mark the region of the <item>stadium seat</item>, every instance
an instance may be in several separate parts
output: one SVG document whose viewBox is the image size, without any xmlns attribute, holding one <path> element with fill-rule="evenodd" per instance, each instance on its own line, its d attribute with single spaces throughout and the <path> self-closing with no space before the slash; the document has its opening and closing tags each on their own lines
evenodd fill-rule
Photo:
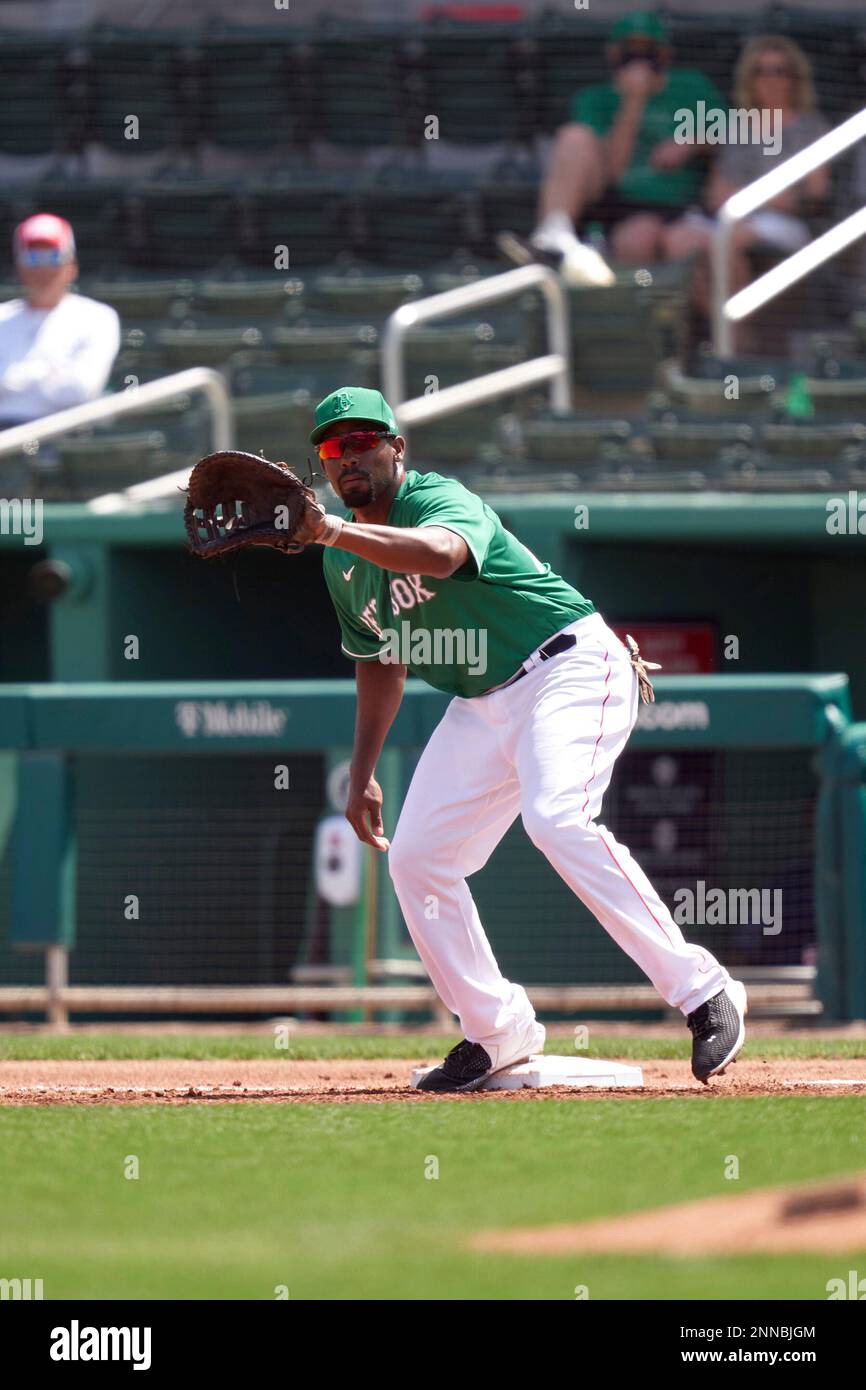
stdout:
<svg viewBox="0 0 866 1390">
<path fill-rule="evenodd" d="M 700 423 L 673 419 L 650 423 L 647 428 L 647 434 L 657 459 L 666 462 L 681 461 L 704 467 L 724 458 L 746 458 L 755 445 L 755 432 L 752 426 L 744 422 L 718 423 Z"/>
<path fill-rule="evenodd" d="M 19 156 L 36 156 L 50 153 L 63 147 L 64 123 L 60 97 L 59 71 L 64 47 L 47 34 L 21 36 L 4 32 L 0 46 L 0 153 Z"/>
<path fill-rule="evenodd" d="M 144 38 L 140 33 L 102 30 L 89 45 L 93 106 L 88 119 L 87 138 L 118 153 L 129 156 L 165 150 L 178 143 L 179 117 L 171 45 Z M 130 117 L 136 118 L 136 125 L 130 125 Z"/>
<path fill-rule="evenodd" d="M 294 73 L 288 65 L 286 46 L 240 29 L 232 33 L 208 37 L 196 55 L 201 63 L 203 95 L 199 134 L 202 140 L 227 148 L 258 151 L 288 146 L 293 138 L 291 94 L 302 73 L 298 64 Z"/>
<path fill-rule="evenodd" d="M 90 279 L 82 281 L 80 287 L 82 293 L 113 306 L 124 321 L 140 319 L 147 320 L 160 320 L 169 319 L 188 308 L 193 292 L 193 281 L 178 278 L 158 279 L 135 278 L 131 279 Z"/>
<path fill-rule="evenodd" d="M 831 462 L 847 457 L 862 456 L 866 450 L 866 424 L 852 423 L 824 423 L 820 425 L 793 423 L 776 424 L 768 423 L 763 425 L 760 435 L 760 444 L 768 455 L 787 459 L 820 462 Z"/>
<path fill-rule="evenodd" d="M 269 315 L 278 316 L 287 310 L 300 312 L 306 283 L 296 277 L 287 277 L 283 274 L 277 273 L 265 279 L 240 277 L 231 280 L 203 279 L 194 286 L 194 311 L 204 314 L 259 319 Z"/>
<path fill-rule="evenodd" d="M 325 272 L 312 277 L 309 288 L 309 300 L 317 309 L 330 310 L 345 316 L 350 315 L 368 321 L 384 318 L 403 303 L 419 297 L 423 289 L 423 282 L 420 276 L 413 272 L 384 273 L 357 266 L 351 266 L 344 271 Z"/>
<path fill-rule="evenodd" d="M 463 22 L 457 24 L 445 22 L 420 28 L 416 36 L 420 51 L 427 111 L 438 117 L 438 139 L 446 143 L 479 145 L 484 144 L 496 145 L 515 140 L 519 127 L 509 57 L 512 38 L 507 29 Z"/>
<path fill-rule="evenodd" d="M 398 127 L 398 84 L 395 51 L 375 29 L 340 20 L 327 32 L 316 35 L 317 45 L 315 91 L 317 138 L 337 145 L 353 147 L 388 146 L 394 141 Z"/>
<path fill-rule="evenodd" d="M 615 462 L 624 459 L 632 433 L 632 427 L 628 421 L 620 419 L 586 419 L 578 416 L 549 414 L 545 417 L 528 418 L 521 423 L 519 434 L 519 450 L 534 470 L 537 465 L 559 463 L 578 466 L 583 463 Z"/>
<path fill-rule="evenodd" d="M 273 459 L 293 460 L 296 467 L 300 467 L 300 461 L 311 453 L 309 437 L 316 399 L 307 389 L 235 397 L 233 404 L 237 447 L 250 452 L 259 453 Z"/>
<path fill-rule="evenodd" d="M 171 470 L 171 463 L 165 435 L 159 430 L 148 429 L 126 434 L 102 434 L 61 439 L 58 444 L 60 470 L 66 495 L 73 500 L 82 500 L 124 488 Z"/>
<path fill-rule="evenodd" d="M 242 321 L 235 327 L 203 327 L 191 323 L 175 328 L 158 328 L 153 335 L 153 342 L 171 371 L 177 371 L 196 366 L 220 366 L 228 361 L 234 353 L 265 346 L 265 335 L 260 328 L 247 325 Z"/>
<path fill-rule="evenodd" d="M 741 416 L 752 417 L 770 412 L 773 391 L 777 384 L 777 378 L 767 373 L 745 375 L 740 372 L 736 374 L 736 397 L 731 397 L 732 386 L 726 386 L 727 374 L 717 377 L 690 376 L 684 373 L 675 359 L 668 359 L 659 369 L 659 381 L 671 406 L 679 417 L 691 415 L 730 415 L 732 411 Z"/>
<path fill-rule="evenodd" d="M 354 323 L 325 325 L 308 321 L 291 325 L 277 325 L 270 334 L 270 344 L 284 362 L 299 364 L 310 362 L 329 363 L 338 369 L 348 353 L 364 350 L 371 351 L 378 347 L 378 333 L 374 325 Z"/>
</svg>

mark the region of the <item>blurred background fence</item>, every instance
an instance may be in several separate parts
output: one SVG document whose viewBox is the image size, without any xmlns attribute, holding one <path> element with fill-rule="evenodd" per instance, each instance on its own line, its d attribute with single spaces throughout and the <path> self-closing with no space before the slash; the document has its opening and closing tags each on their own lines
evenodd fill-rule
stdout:
<svg viewBox="0 0 866 1390">
<path fill-rule="evenodd" d="M 9 687 L 0 694 L 0 725 L 7 750 L 0 766 L 0 827 L 7 835 L 0 887 L 2 913 L 0 1010 L 23 1018 L 48 1010 L 53 1017 L 209 1013 L 424 1019 L 436 1008 L 388 888 L 385 861 L 359 846 L 339 816 L 341 776 L 353 725 L 353 688 L 349 682 L 147 684 Z M 866 728 L 852 725 L 845 677 L 682 677 L 659 678 L 656 704 L 645 708 L 605 805 L 605 824 L 631 846 L 670 904 L 686 889 L 699 906 L 683 928 L 751 982 L 756 1012 L 848 1017 L 863 1009 L 864 871 Z M 504 971 L 524 982 L 546 1016 L 660 1010 L 656 994 L 521 833 L 517 825 L 472 884 Z M 412 682 L 379 771 L 386 795 L 386 830 L 391 830 L 418 752 L 445 706 L 444 698 Z M 701 892 L 757 889 L 775 893 L 772 919 L 753 910 L 747 921 L 702 912 Z"/>
</svg>

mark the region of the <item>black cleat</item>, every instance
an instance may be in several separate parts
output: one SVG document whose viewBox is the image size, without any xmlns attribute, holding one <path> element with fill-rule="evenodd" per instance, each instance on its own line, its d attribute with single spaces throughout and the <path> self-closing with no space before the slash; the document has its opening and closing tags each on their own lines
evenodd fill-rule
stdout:
<svg viewBox="0 0 866 1390">
<path fill-rule="evenodd" d="M 480 1044 L 464 1039 L 449 1052 L 441 1065 L 430 1070 L 416 1085 L 416 1089 L 435 1092 L 468 1092 L 481 1089 L 490 1077 L 512 1066 L 528 1061 L 531 1056 L 544 1053 L 545 1031 L 533 1016 L 517 1027 L 514 1033 L 499 1044 L 489 1044 L 489 1050 Z"/>
<path fill-rule="evenodd" d="M 695 1078 L 705 1083 L 711 1076 L 723 1074 L 727 1066 L 734 1061 L 745 1040 L 744 1018 L 747 1008 L 746 988 L 739 981 L 731 980 L 726 988 L 688 1015 L 687 1024 L 693 1035 L 692 1071 Z"/>
<path fill-rule="evenodd" d="M 431 1071 L 418 1082 L 417 1089 L 428 1091 L 471 1091 L 479 1089 L 492 1071 L 492 1060 L 484 1048 L 479 1044 L 463 1039 L 447 1055 L 443 1063 Z"/>
</svg>

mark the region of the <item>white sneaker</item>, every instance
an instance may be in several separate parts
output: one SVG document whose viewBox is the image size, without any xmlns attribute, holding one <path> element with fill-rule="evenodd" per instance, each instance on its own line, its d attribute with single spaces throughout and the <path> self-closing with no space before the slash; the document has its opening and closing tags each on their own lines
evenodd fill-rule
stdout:
<svg viewBox="0 0 866 1390">
<path fill-rule="evenodd" d="M 616 282 L 615 273 L 596 249 L 582 242 L 572 233 L 535 233 L 528 241 L 511 232 L 502 232 L 495 237 L 498 249 L 518 266 L 535 262 L 551 266 L 561 274 L 566 283 L 572 286 L 610 286 Z"/>
<path fill-rule="evenodd" d="M 615 273 L 596 249 L 580 241 L 575 236 L 562 249 L 562 257 L 559 269 L 564 280 L 571 286 L 612 286 L 616 281 Z"/>
</svg>

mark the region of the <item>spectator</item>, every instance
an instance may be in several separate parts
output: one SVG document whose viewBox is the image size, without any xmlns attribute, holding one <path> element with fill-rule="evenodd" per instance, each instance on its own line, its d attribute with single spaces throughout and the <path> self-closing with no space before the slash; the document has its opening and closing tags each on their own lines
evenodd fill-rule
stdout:
<svg viewBox="0 0 866 1390">
<path fill-rule="evenodd" d="M 706 189 L 705 202 L 708 213 L 690 212 L 667 230 L 667 254 L 675 259 L 700 253 L 693 285 L 693 301 L 707 314 L 710 308 L 710 278 L 706 253 L 712 240 L 718 208 L 733 194 L 769 172 L 827 132 L 830 124 L 817 111 L 810 64 L 802 48 L 786 37 L 768 35 L 755 38 L 746 45 L 738 61 L 734 81 L 736 107 L 742 111 L 781 112 L 775 152 L 758 142 L 725 144 L 720 151 Z M 830 186 L 829 168 L 826 164 L 736 225 L 732 238 L 731 293 L 750 281 L 749 252 L 761 246 L 790 255 L 812 239 L 804 215 L 817 209 L 827 198 Z"/>
<path fill-rule="evenodd" d="M 499 247 L 517 261 L 537 259 L 557 264 L 571 283 L 610 284 L 614 275 L 598 251 L 577 238 L 575 226 L 597 221 L 608 235 L 607 248 L 612 260 L 639 265 L 665 258 L 665 229 L 698 199 L 704 176 L 702 160 L 703 144 L 678 142 L 674 137 L 681 111 L 697 112 L 699 102 L 718 109 L 722 98 L 712 82 L 697 70 L 670 65 L 671 50 L 665 28 L 655 14 L 635 12 L 620 19 L 613 27 L 607 51 L 611 81 L 581 90 L 574 98 L 571 121 L 557 132 L 548 171 L 541 189 L 538 224 L 526 245 L 508 232 L 499 237 Z"/>
<path fill-rule="evenodd" d="M 114 308 L 84 296 L 68 293 L 77 275 L 76 249 L 72 229 L 64 219 L 43 212 L 26 219 L 15 231 L 13 245 L 15 263 L 25 296 L 0 305 L 0 429 L 22 424 L 100 396 L 105 387 L 120 344 L 120 323 Z"/>
</svg>

